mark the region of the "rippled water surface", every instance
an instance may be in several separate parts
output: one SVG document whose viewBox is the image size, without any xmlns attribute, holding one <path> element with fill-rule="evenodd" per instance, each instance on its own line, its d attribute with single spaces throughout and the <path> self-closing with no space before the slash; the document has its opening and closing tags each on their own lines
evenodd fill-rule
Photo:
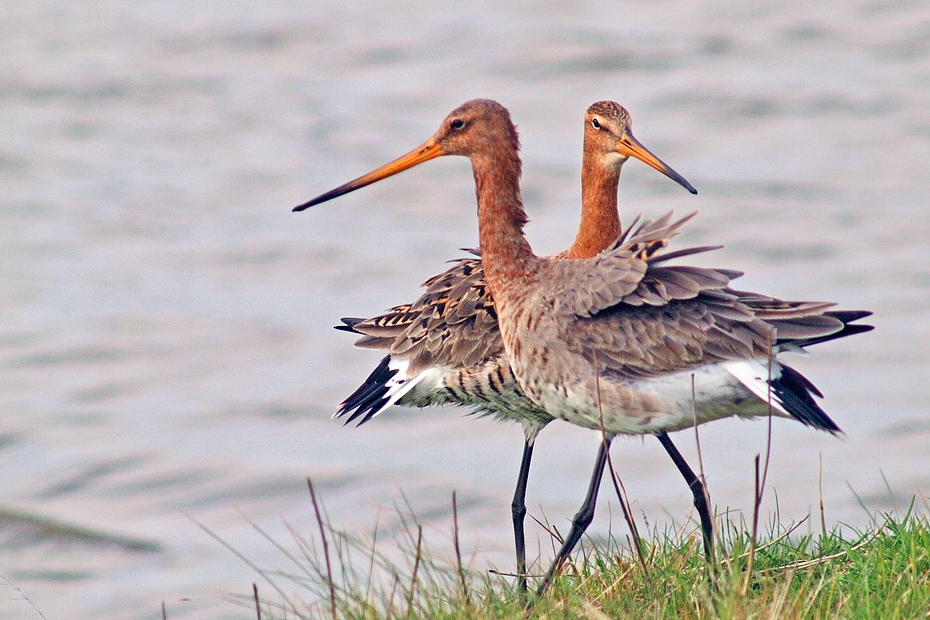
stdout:
<svg viewBox="0 0 930 620">
<path fill-rule="evenodd" d="M 847 433 L 841 440 L 776 421 L 766 511 L 778 504 L 784 521 L 803 518 L 817 504 L 819 459 L 827 520 L 857 525 L 930 487 L 930 228 L 927 160 L 930 150 L 930 10 L 923 0 L 785 3 L 694 1 L 600 3 L 462 2 L 453 4 L 332 2 L 5 2 L 0 20 L 0 397 L 0 618 L 50 618 L 160 618 L 163 600 L 172 619 L 252 618 L 215 593 L 249 593 L 257 574 L 195 525 L 195 518 L 263 567 L 284 567 L 285 560 L 245 519 L 287 539 L 282 517 L 309 536 L 313 526 L 305 479 L 312 476 L 336 528 L 369 530 L 380 514 L 405 500 L 436 531 L 447 532 L 456 490 L 463 536 L 479 550 L 475 568 L 510 565 L 509 503 L 523 437 L 519 429 L 465 417 L 457 410 L 391 412 L 361 429 L 343 428 L 328 416 L 379 359 L 330 328 L 343 316 L 376 312 L 417 295 L 419 283 L 477 241 L 472 179 L 466 160 L 447 158 L 311 211 L 293 215 L 290 207 L 408 150 L 431 134 L 449 109 L 474 96 L 495 97 L 510 108 L 523 136 L 528 233 L 539 253 L 554 252 L 570 243 L 576 225 L 582 112 L 595 99 L 618 99 L 633 112 L 637 137 L 700 188 L 696 198 L 637 162 L 626 165 L 620 198 L 624 216 L 699 209 L 682 242 L 727 245 L 708 261 L 748 272 L 739 285 L 786 298 L 824 299 L 874 311 L 874 333 L 822 346 L 796 363 L 827 394 L 824 406 Z M 529 492 L 530 513 L 564 524 L 580 501 L 594 455 L 594 435 L 555 424 L 540 437 Z M 715 505 L 743 512 L 751 507 L 753 457 L 765 448 L 765 425 L 725 421 L 701 429 L 705 467 Z M 690 504 L 687 489 L 656 441 L 622 440 L 613 449 L 615 464 L 652 527 L 685 522 Z M 593 532 L 607 533 L 616 507 L 606 492 Z M 534 526 L 532 552 L 551 553 L 539 529 Z M 681 432 L 677 443 L 694 459 L 693 435 Z"/>
</svg>

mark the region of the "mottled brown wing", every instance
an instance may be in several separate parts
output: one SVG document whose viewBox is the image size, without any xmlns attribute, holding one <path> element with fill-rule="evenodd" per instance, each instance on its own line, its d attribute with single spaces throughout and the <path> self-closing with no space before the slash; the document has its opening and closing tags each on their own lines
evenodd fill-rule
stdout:
<svg viewBox="0 0 930 620">
<path fill-rule="evenodd" d="M 696 367 L 705 363 L 730 359 L 743 359 L 765 355 L 769 351 L 773 336 L 772 327 L 756 317 L 750 308 L 722 289 L 716 288 L 700 292 L 693 297 L 672 299 L 663 304 L 619 305 L 603 311 L 592 317 L 576 317 L 567 333 L 567 345 L 601 368 L 605 374 L 633 379 L 657 376 Z M 661 284 L 664 273 L 656 276 L 653 286 Z"/>
<path fill-rule="evenodd" d="M 464 258 L 455 261 L 452 267 L 426 281 L 423 285 L 426 290 L 415 302 L 395 307 L 383 314 L 354 324 L 351 329 L 364 335 L 355 344 L 361 348 L 389 350 L 391 354 L 409 359 L 410 363 L 408 373 L 412 375 L 429 366 L 438 365 L 450 368 L 471 367 L 483 361 L 504 355 L 504 349 L 498 326 L 494 303 L 488 290 L 480 258 Z"/>
<path fill-rule="evenodd" d="M 835 304 L 820 302 L 790 302 L 727 288 L 703 290 L 694 298 L 669 300 L 665 305 L 616 306 L 590 318 L 577 317 L 569 333 L 569 346 L 580 351 L 593 363 L 596 354 L 598 366 L 607 374 L 628 378 L 641 378 L 681 371 L 711 362 L 767 357 L 775 348 L 790 344 L 804 346 L 826 340 L 848 328 L 842 314 L 823 311 Z M 663 274 L 652 274 L 651 269 L 643 280 L 661 279 Z M 871 328 L 862 326 L 863 331 Z"/>
<path fill-rule="evenodd" d="M 416 302 L 395 306 L 383 314 L 364 320 L 345 320 L 352 330 L 364 335 L 356 343 L 356 347 L 385 350 L 411 359 L 411 372 L 436 364 L 453 368 L 469 366 L 504 353 L 493 300 L 488 290 L 479 253 L 470 249 L 475 258 L 458 259 L 450 268 L 426 281 L 423 286 L 426 290 Z M 640 281 L 646 270 L 646 259 L 663 247 L 694 214 L 671 223 L 670 213 L 659 220 L 648 220 L 633 226 L 617 241 L 613 252 L 607 252 L 581 263 L 595 262 L 595 269 L 573 266 L 570 261 L 556 261 L 556 268 L 573 272 L 555 280 L 576 291 L 568 297 L 581 300 L 589 313 L 617 303 L 625 297 L 628 303 L 644 303 L 653 298 L 667 296 L 670 287 L 673 295 L 681 294 L 680 286 L 689 286 L 684 279 L 670 275 L 652 289 Z M 612 298 L 621 293 L 619 300 Z"/>
<path fill-rule="evenodd" d="M 659 253 L 693 215 L 671 222 L 669 216 L 640 224 L 625 235 L 610 250 L 590 261 L 562 262 L 552 265 L 560 270 L 553 280 L 570 283 L 574 276 L 568 272 L 588 273 L 582 284 L 570 284 L 553 291 L 551 300 L 542 300 L 556 306 L 556 298 L 561 300 L 557 312 L 562 315 L 561 324 L 572 326 L 563 332 L 567 345 L 593 363 L 596 355 L 598 365 L 608 374 L 632 378 L 653 376 L 685 370 L 710 362 L 765 357 L 781 342 L 796 341 L 803 347 L 804 340 L 821 338 L 844 329 L 843 321 L 824 311 L 834 304 L 819 302 L 790 302 L 729 288 L 730 280 L 742 274 L 737 271 L 665 264 L 668 260 L 715 248 L 695 248 L 663 254 Z"/>
<path fill-rule="evenodd" d="M 545 276 L 552 284 L 540 298 L 541 303 L 551 304 L 557 313 L 591 318 L 606 309 L 622 304 L 639 305 L 661 305 L 671 299 L 693 298 L 705 286 L 725 286 L 729 279 L 725 271 L 694 269 L 692 274 L 686 274 L 679 269 L 667 269 L 662 277 L 644 281 L 650 259 L 668 244 L 670 239 L 679 234 L 680 228 L 696 214 L 693 213 L 672 222 L 670 213 L 662 218 L 637 222 L 624 233 L 611 248 L 590 259 L 553 261 L 546 269 Z"/>
<path fill-rule="evenodd" d="M 839 331 L 844 327 L 845 321 L 834 313 L 826 312 L 837 304 L 830 302 L 805 302 L 787 301 L 755 293 L 736 290 L 727 288 L 727 292 L 736 296 L 740 302 L 751 308 L 756 317 L 763 320 L 776 329 L 777 343 L 796 341 L 803 346 L 809 344 L 811 339 L 819 339 Z"/>
</svg>

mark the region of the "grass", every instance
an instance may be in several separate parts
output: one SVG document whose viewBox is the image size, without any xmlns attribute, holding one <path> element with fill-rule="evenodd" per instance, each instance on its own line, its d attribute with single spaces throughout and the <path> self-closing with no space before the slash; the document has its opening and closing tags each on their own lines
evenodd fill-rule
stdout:
<svg viewBox="0 0 930 620">
<path fill-rule="evenodd" d="M 398 525 L 387 540 L 379 540 L 378 526 L 371 536 L 357 537 L 332 529 L 320 508 L 310 485 L 320 529 L 310 539 L 291 529 L 292 540 L 284 544 L 269 537 L 257 524 L 253 524 L 287 559 L 287 569 L 267 571 L 247 561 L 265 582 L 247 596 L 229 595 L 230 600 L 249 607 L 260 620 L 343 618 L 365 620 L 435 619 L 716 618 L 930 618 L 930 522 L 913 507 L 898 517 L 888 516 L 864 530 L 845 536 L 838 530 L 802 535 L 773 521 L 763 526 L 757 542 L 753 534 L 754 524 L 718 517 L 718 558 L 712 570 L 702 556 L 699 530 L 688 534 L 672 530 L 656 533 L 641 541 L 644 557 L 640 560 L 614 539 L 602 546 L 586 544 L 556 580 L 550 592 L 526 612 L 510 576 L 478 570 L 462 561 L 455 524 L 439 544 L 424 535 L 424 527 L 407 508 L 398 512 Z M 448 557 L 432 554 L 431 548 L 455 549 Z"/>
</svg>

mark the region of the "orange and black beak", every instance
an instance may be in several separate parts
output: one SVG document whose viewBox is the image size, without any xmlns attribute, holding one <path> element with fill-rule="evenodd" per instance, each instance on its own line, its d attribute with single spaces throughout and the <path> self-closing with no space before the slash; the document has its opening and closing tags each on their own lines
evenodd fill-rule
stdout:
<svg viewBox="0 0 930 620">
<path fill-rule="evenodd" d="M 432 138 L 412 151 L 375 170 L 346 183 L 315 198 L 294 208 L 293 211 L 297 212 L 330 200 L 384 179 L 427 161 L 446 154 L 438 143 Z"/>
<path fill-rule="evenodd" d="M 623 155 L 636 158 L 662 173 L 676 182 L 693 194 L 697 194 L 697 190 L 682 176 L 662 161 L 637 140 L 630 131 L 626 131 L 617 143 L 617 152 Z"/>
</svg>

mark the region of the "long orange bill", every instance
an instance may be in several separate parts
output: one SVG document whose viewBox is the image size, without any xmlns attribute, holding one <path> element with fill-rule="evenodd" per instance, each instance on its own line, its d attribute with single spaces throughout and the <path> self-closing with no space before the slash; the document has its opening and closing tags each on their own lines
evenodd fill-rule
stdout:
<svg viewBox="0 0 930 620">
<path fill-rule="evenodd" d="M 630 131 L 627 131 L 617 143 L 617 152 L 624 155 L 634 157 L 652 167 L 678 183 L 693 194 L 698 194 L 697 190 L 682 176 L 662 161 L 652 153 L 635 138 Z"/>
<path fill-rule="evenodd" d="M 293 211 L 297 212 L 330 200 L 351 192 L 401 172 L 417 165 L 445 154 L 440 146 L 432 138 L 412 151 L 375 170 L 346 183 L 294 208 Z"/>
</svg>

